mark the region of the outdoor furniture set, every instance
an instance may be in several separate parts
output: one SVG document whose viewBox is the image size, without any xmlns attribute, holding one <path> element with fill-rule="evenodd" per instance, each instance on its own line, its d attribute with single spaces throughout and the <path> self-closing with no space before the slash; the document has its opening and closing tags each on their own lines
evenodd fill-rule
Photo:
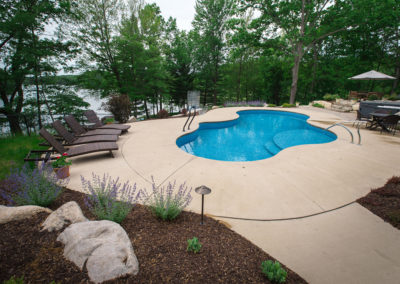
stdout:
<svg viewBox="0 0 400 284">
<path fill-rule="evenodd" d="M 382 109 L 369 114 L 370 118 L 367 121 L 366 128 L 370 129 L 371 130 L 377 129 L 379 126 L 381 129 L 381 133 L 384 131 L 390 133 L 395 134 L 397 130 L 397 126 L 400 119 L 399 115 L 395 114 L 391 111 L 390 110 Z M 358 117 L 359 115 L 357 112 L 357 119 L 362 121 L 366 119 L 360 113 L 360 120 Z"/>
<path fill-rule="evenodd" d="M 47 161 L 55 158 L 50 154 L 57 152 L 61 155 L 65 153 L 70 157 L 96 152 L 110 151 L 109 152 L 113 158 L 112 150 L 118 150 L 118 146 L 116 142 L 121 134 L 128 131 L 131 125 L 113 124 L 102 125 L 99 119 L 94 111 L 87 111 L 85 114 L 90 122 L 94 123 L 94 129 L 90 130 L 85 129 L 72 115 L 66 116 L 64 119 L 73 133 L 70 132 L 65 128 L 60 120 L 54 121 L 52 125 L 59 135 L 59 139 L 55 137 L 44 128 L 40 129 L 39 134 L 46 140 L 48 144 L 40 144 L 50 146 L 50 150 L 31 150 L 24 160 L 27 161 Z M 30 157 L 33 155 L 40 155 L 40 157 Z"/>
</svg>

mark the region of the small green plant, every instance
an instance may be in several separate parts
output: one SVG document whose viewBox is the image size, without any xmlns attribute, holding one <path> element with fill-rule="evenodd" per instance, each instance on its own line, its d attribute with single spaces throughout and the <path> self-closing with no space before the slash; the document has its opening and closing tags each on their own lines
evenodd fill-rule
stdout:
<svg viewBox="0 0 400 284">
<path fill-rule="evenodd" d="M 337 99 L 340 99 L 340 96 L 336 94 L 327 94 L 323 96 L 323 100 L 328 101 L 333 101 Z"/>
<path fill-rule="evenodd" d="M 282 104 L 282 107 L 285 108 L 291 108 L 296 107 L 296 105 L 287 103 Z"/>
<path fill-rule="evenodd" d="M 15 276 L 13 276 L 8 280 L 6 280 L 1 283 L 6 284 L 24 284 L 24 278 L 23 276 L 18 278 L 19 277 L 15 278 Z"/>
<path fill-rule="evenodd" d="M 110 124 L 115 123 L 115 119 L 110 117 L 105 119 L 104 120 L 105 125 L 106 124 Z"/>
<path fill-rule="evenodd" d="M 61 156 L 57 157 L 57 159 L 52 163 L 52 167 L 55 168 L 60 168 L 71 165 L 72 163 L 73 162 L 69 161 L 66 160 L 68 156 L 67 153 L 63 153 Z"/>
<path fill-rule="evenodd" d="M 276 107 L 276 104 L 268 104 L 268 107 Z"/>
<path fill-rule="evenodd" d="M 187 251 L 190 252 L 199 253 L 201 249 L 202 245 L 199 241 L 197 237 L 193 237 L 192 239 L 188 239 L 187 242 Z"/>
<path fill-rule="evenodd" d="M 313 107 L 324 108 L 324 105 L 318 103 L 315 103 L 312 105 Z"/>
<path fill-rule="evenodd" d="M 261 268 L 263 273 L 270 281 L 278 283 L 284 283 L 286 280 L 287 274 L 286 270 L 281 267 L 280 263 L 276 261 L 274 263 L 270 260 L 266 260 L 261 263 Z"/>
</svg>

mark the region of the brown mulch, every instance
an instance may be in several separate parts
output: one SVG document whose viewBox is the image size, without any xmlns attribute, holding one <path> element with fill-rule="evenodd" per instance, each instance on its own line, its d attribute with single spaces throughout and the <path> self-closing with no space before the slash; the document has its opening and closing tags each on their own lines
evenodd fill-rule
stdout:
<svg viewBox="0 0 400 284">
<path fill-rule="evenodd" d="M 262 261 L 273 258 L 246 239 L 233 231 L 220 222 L 205 216 L 205 224 L 200 226 L 200 215 L 190 212 L 184 212 L 175 220 L 171 222 L 166 222 L 156 219 L 145 206 L 137 205 L 121 224 L 131 239 L 140 266 L 138 275 L 112 280 L 107 283 L 271 283 L 262 275 L 260 266 Z M 72 263 L 63 258 L 63 245 L 55 240 L 59 233 L 40 232 L 40 225 L 45 219 L 48 213 L 41 213 L 31 218 L 0 225 L 0 282 L 8 279 L 13 276 L 19 277 L 24 276 L 25 282 L 36 283 L 49 283 L 53 280 L 62 283 L 85 283 L 89 282 L 86 271 L 81 271 Z M 66 189 L 50 208 L 54 210 L 68 201 L 75 200 L 81 207 L 86 217 L 94 219 L 93 215 L 89 212 L 84 204 L 84 194 Z M 203 246 L 199 254 L 195 254 L 186 252 L 187 240 L 196 236 Z M 287 283 L 306 283 L 299 275 L 285 267 L 288 272 Z M 0 204 L 6 203 L 0 196 Z"/>
<path fill-rule="evenodd" d="M 393 177 L 388 180 L 384 186 L 377 189 L 372 190 L 368 195 L 357 200 L 357 202 L 368 209 L 375 214 L 382 218 L 384 221 L 389 223 L 400 230 L 400 177 Z"/>
</svg>

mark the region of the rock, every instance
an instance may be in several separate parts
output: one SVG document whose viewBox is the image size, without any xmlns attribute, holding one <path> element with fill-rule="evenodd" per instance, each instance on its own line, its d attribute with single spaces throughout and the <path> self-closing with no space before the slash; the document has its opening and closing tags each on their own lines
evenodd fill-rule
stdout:
<svg viewBox="0 0 400 284">
<path fill-rule="evenodd" d="M 136 275 L 139 270 L 139 264 L 128 236 L 124 230 L 119 224 L 109 221 L 104 220 L 102 221 L 92 221 L 76 223 L 69 226 L 60 234 L 57 240 L 62 242 L 65 246 L 64 251 L 64 256 L 69 260 L 73 262 L 82 270 L 85 264 L 90 278 L 94 283 L 99 283 L 119 277 L 130 274 Z"/>
<path fill-rule="evenodd" d="M 63 228 L 67 224 L 71 224 L 75 223 L 89 221 L 83 214 L 78 204 L 74 201 L 69 201 L 71 202 L 66 203 L 59 208 L 48 216 L 42 225 L 42 231 L 46 230 L 50 232 L 59 230 Z"/>
<path fill-rule="evenodd" d="M 325 109 L 331 109 L 332 105 L 332 103 L 326 101 L 320 100 L 315 100 L 317 101 L 313 101 L 312 104 L 318 103 L 319 104 L 323 105 Z"/>
<path fill-rule="evenodd" d="M 130 123 L 137 122 L 138 121 L 136 117 L 133 116 L 126 122 Z"/>
<path fill-rule="evenodd" d="M 3 224 L 12 221 L 22 220 L 23 219 L 28 218 L 38 213 L 43 212 L 51 213 L 52 211 L 50 209 L 38 206 L 30 205 L 23 206 L 9 207 L 1 205 L 0 206 L 0 224 Z"/>
</svg>

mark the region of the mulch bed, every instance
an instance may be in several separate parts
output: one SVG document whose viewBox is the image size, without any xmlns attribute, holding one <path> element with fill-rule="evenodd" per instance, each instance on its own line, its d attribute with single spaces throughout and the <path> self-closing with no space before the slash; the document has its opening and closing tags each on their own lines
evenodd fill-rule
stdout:
<svg viewBox="0 0 400 284">
<path fill-rule="evenodd" d="M 393 177 L 388 180 L 384 186 L 377 189 L 372 190 L 368 195 L 357 200 L 359 204 L 360 204 L 368 209 L 372 212 L 380 217 L 385 221 L 397 228 L 400 229 L 400 177 Z"/>
<path fill-rule="evenodd" d="M 200 225 L 200 215 L 190 212 L 184 212 L 175 220 L 171 222 L 166 222 L 156 219 L 145 206 L 137 205 L 121 224 L 131 239 L 140 266 L 138 275 L 112 280 L 107 283 L 271 283 L 262 275 L 260 265 L 263 260 L 274 259 L 249 241 L 233 231 L 220 222 L 205 216 L 205 225 Z M 0 282 L 8 279 L 13 276 L 19 277 L 24 276 L 25 282 L 36 283 L 49 283 L 53 281 L 64 283 L 90 283 L 86 271 L 81 271 L 72 263 L 63 258 L 63 245 L 55 240 L 59 233 L 40 232 L 40 225 L 45 219 L 48 213 L 40 213 L 31 218 L 0 225 Z M 53 210 L 65 203 L 72 200 L 77 201 L 87 218 L 94 220 L 94 216 L 89 212 L 84 204 L 84 194 L 66 189 L 51 207 Z M 203 245 L 200 253 L 196 254 L 186 252 L 187 240 L 196 236 Z M 287 283 L 306 283 L 299 275 L 285 267 L 288 272 Z M 0 205 L 6 202 L 0 198 Z"/>
</svg>

